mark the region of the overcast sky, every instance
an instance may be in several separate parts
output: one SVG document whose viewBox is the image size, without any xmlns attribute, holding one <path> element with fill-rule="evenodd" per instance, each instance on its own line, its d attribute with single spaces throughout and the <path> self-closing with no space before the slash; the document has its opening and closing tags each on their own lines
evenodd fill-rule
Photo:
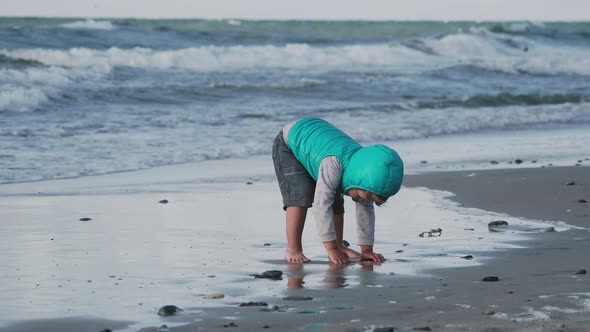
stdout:
<svg viewBox="0 0 590 332">
<path fill-rule="evenodd" d="M 442 20 L 532 20 L 536 21 L 559 20 L 590 20 L 590 0 L 365 0 L 178 0 L 0 0 L 0 16 L 44 16 L 87 17 L 138 17 L 161 18 L 239 18 L 262 19 L 332 19 L 411 20 L 429 19 Z"/>
</svg>

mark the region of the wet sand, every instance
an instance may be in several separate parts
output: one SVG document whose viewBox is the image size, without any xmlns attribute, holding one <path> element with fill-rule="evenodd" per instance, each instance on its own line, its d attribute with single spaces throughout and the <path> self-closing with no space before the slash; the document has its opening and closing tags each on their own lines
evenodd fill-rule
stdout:
<svg viewBox="0 0 590 332">
<path fill-rule="evenodd" d="M 173 330 L 178 331 L 192 331 L 199 327 L 205 330 L 225 330 L 231 316 L 236 318 L 235 324 L 243 331 L 263 330 L 266 326 L 274 331 L 317 329 L 324 331 L 371 331 L 380 328 L 393 328 L 397 331 L 430 330 L 437 331 L 590 331 L 590 278 L 588 274 L 576 274 L 584 270 L 590 270 L 590 233 L 587 228 L 574 230 L 533 234 L 527 248 L 500 250 L 483 265 L 430 271 L 433 276 L 422 278 L 404 278 L 388 275 L 373 275 L 372 287 L 346 288 L 331 290 L 291 290 L 292 295 L 313 297 L 312 301 L 275 301 L 288 312 L 263 312 L 255 308 L 230 308 L 207 311 L 202 322 Z M 577 202 L 582 199 L 590 200 L 590 167 L 558 167 L 483 171 L 445 172 L 408 176 L 405 185 L 453 191 L 457 195 L 454 199 L 464 205 L 533 218 L 564 221 L 580 227 L 590 227 L 590 204 Z M 497 276 L 500 280 L 496 282 L 481 282 L 485 276 Z M 566 185 L 573 181 L 575 185 Z"/>
<path fill-rule="evenodd" d="M 590 331 L 590 276 L 576 273 L 590 269 L 590 232 L 586 229 L 573 229 L 562 232 L 531 233 L 525 248 L 498 249 L 480 265 L 432 270 L 425 276 L 409 277 L 391 273 L 381 273 L 379 267 L 366 264 L 344 267 L 334 266 L 315 258 L 313 265 L 284 264 L 280 260 L 264 263 L 284 271 L 284 281 L 256 280 L 257 287 L 270 290 L 262 293 L 245 293 L 245 301 L 267 301 L 268 307 L 239 307 L 239 302 L 216 307 L 182 305 L 184 310 L 181 314 L 162 318 L 161 322 L 140 331 L 210 331 L 223 330 L 256 331 L 260 330 L 281 331 L 316 329 L 323 331 L 372 331 L 378 328 L 393 328 L 397 331 L 412 331 L 416 329 L 440 331 L 582 331 Z M 552 167 L 521 169 L 432 173 L 407 176 L 405 187 L 426 187 L 456 193 L 453 199 L 463 205 L 526 218 L 565 222 L 576 226 L 590 228 L 590 204 L 577 202 L 584 199 L 590 202 L 590 167 Z M 123 321 L 108 321 L 112 316 L 103 319 L 77 318 L 28 321 L 5 327 L 0 327 L 0 331 L 98 331 L 109 328 L 115 331 L 130 326 Z M 322 282 L 333 287 L 306 288 L 304 270 L 314 268 L 325 270 Z M 352 270 L 358 283 L 355 287 L 345 287 L 346 278 L 350 279 Z M 498 276 L 498 282 L 481 282 L 485 276 Z M 235 268 L 250 272 L 254 267 L 245 263 Z M 292 287 L 278 293 L 274 289 L 286 283 Z M 235 287 L 250 287 L 243 280 Z M 408 263 L 400 260 L 393 263 L 401 265 Z M 473 237 L 474 245 L 479 238 Z"/>
</svg>

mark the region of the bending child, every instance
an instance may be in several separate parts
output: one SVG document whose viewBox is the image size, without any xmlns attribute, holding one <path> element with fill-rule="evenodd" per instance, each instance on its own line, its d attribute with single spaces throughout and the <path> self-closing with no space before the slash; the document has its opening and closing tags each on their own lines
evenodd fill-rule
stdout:
<svg viewBox="0 0 590 332">
<path fill-rule="evenodd" d="M 388 147 L 380 144 L 363 147 L 339 129 L 324 120 L 316 118 L 305 118 L 285 126 L 274 140 L 272 154 L 275 171 L 283 199 L 283 208 L 286 212 L 286 224 L 287 246 L 285 258 L 290 263 L 305 263 L 311 261 L 303 254 L 302 235 L 308 208 L 313 205 L 318 234 L 332 263 L 345 264 L 351 259 L 368 259 L 378 262 L 384 261 L 383 255 L 373 252 L 375 216 L 373 204 L 381 205 L 400 190 L 403 177 L 403 162 L 397 153 Z M 350 196 L 356 203 L 357 234 L 361 253 L 343 246 L 344 195 Z"/>
</svg>

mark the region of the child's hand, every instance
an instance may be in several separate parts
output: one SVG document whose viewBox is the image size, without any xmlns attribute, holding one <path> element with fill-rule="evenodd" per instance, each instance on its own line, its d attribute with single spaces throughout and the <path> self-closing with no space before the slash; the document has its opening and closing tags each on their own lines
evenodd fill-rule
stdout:
<svg viewBox="0 0 590 332">
<path fill-rule="evenodd" d="M 378 253 L 374 253 L 373 250 L 373 246 L 367 245 L 361 245 L 361 260 L 371 260 L 375 262 L 382 262 L 385 260 L 384 256 Z"/>
<path fill-rule="evenodd" d="M 342 250 L 338 248 L 333 248 L 335 249 L 331 249 L 327 250 L 328 255 L 331 262 L 335 264 L 349 264 L 349 259 L 347 254 Z"/>
<path fill-rule="evenodd" d="M 361 260 L 371 260 L 375 262 L 383 262 L 385 259 L 383 255 L 378 253 L 370 252 L 362 252 L 361 255 Z"/>
</svg>

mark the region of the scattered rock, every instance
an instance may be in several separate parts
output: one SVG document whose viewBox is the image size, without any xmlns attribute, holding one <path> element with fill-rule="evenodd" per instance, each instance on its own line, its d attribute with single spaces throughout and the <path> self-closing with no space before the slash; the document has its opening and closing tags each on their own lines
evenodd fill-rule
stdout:
<svg viewBox="0 0 590 332">
<path fill-rule="evenodd" d="M 219 299 L 224 298 L 224 294 L 222 293 L 209 293 L 211 294 L 207 294 L 203 295 L 203 298 L 206 299 Z"/>
<path fill-rule="evenodd" d="M 405 251 L 403 250 L 396 250 L 395 253 L 402 253 Z"/>
<path fill-rule="evenodd" d="M 568 186 L 576 185 L 576 182 L 572 181 L 568 182 L 565 184 Z"/>
<path fill-rule="evenodd" d="M 495 165 L 499 164 L 499 162 L 494 160 L 493 160 L 489 162 L 491 163 L 489 164 Z"/>
<path fill-rule="evenodd" d="M 420 161 L 421 164 L 425 164 L 429 163 L 425 160 Z"/>
<path fill-rule="evenodd" d="M 495 311 L 491 309 L 487 309 L 481 314 L 486 315 L 494 315 L 495 313 Z"/>
<path fill-rule="evenodd" d="M 429 326 L 426 326 L 422 327 L 417 327 L 413 328 L 413 330 L 420 331 L 432 331 L 432 330 Z"/>
<path fill-rule="evenodd" d="M 158 202 L 162 204 L 167 204 L 169 201 L 167 199 L 163 199 Z"/>
<path fill-rule="evenodd" d="M 278 270 L 270 270 L 266 271 L 261 274 L 254 274 L 253 276 L 256 278 L 262 278 L 276 280 L 282 280 L 282 276 L 283 272 Z"/>
<path fill-rule="evenodd" d="M 266 329 L 270 328 L 270 326 L 269 325 L 265 325 L 261 328 Z"/>
<path fill-rule="evenodd" d="M 474 228 L 464 228 L 464 230 L 469 231 L 474 231 Z"/>
<path fill-rule="evenodd" d="M 346 247 L 348 247 L 346 248 L 350 247 L 350 243 L 348 241 L 344 240 L 342 240 L 342 244 Z"/>
<path fill-rule="evenodd" d="M 440 237 L 442 234 L 442 229 L 440 228 L 436 228 L 438 229 L 433 229 L 429 231 L 423 232 L 418 235 L 420 237 Z"/>
<path fill-rule="evenodd" d="M 267 246 L 271 246 L 271 244 L 269 243 L 265 243 L 262 245 Z"/>
<path fill-rule="evenodd" d="M 99 332 L 112 332 L 112 330 L 110 329 L 104 329 Z"/>
<path fill-rule="evenodd" d="M 157 314 L 161 316 L 169 316 L 174 315 L 184 310 L 174 305 L 165 305 L 158 310 Z"/>
<path fill-rule="evenodd" d="M 246 183 L 247 185 L 251 185 L 254 183 L 251 181 L 247 181 Z"/>
<path fill-rule="evenodd" d="M 576 202 L 580 203 L 587 203 L 587 200 L 583 199 L 581 199 Z"/>
<path fill-rule="evenodd" d="M 224 325 L 225 328 L 230 327 L 238 327 L 238 325 L 233 322 L 229 322 L 231 323 Z"/>
<path fill-rule="evenodd" d="M 523 163 L 523 160 L 519 159 L 515 159 L 514 162 L 515 164 L 519 164 Z"/>
<path fill-rule="evenodd" d="M 246 303 L 242 303 L 238 306 L 243 307 L 256 307 L 261 306 L 265 307 L 268 306 L 268 303 L 264 302 L 244 302 Z"/>
<path fill-rule="evenodd" d="M 579 275 L 585 274 L 588 272 L 584 269 L 580 269 L 582 270 L 579 270 L 575 273 Z"/>
<path fill-rule="evenodd" d="M 543 231 L 544 232 L 556 232 L 556 229 L 555 228 L 550 226 L 550 227 L 545 228 Z"/>
<path fill-rule="evenodd" d="M 515 292 L 511 290 L 507 291 L 506 290 L 505 294 L 515 294 Z"/>
<path fill-rule="evenodd" d="M 498 230 L 501 228 L 503 228 L 508 227 L 509 223 L 503 220 L 495 220 L 497 221 L 492 221 L 488 223 L 488 230 L 494 232 L 500 231 Z"/>
<path fill-rule="evenodd" d="M 499 277 L 495 276 L 487 276 L 483 278 L 482 277 L 482 281 L 487 282 L 496 282 L 500 280 Z"/>
<path fill-rule="evenodd" d="M 308 301 L 313 300 L 313 297 L 295 296 L 290 296 L 288 297 L 284 297 L 283 300 L 288 301 Z"/>
<path fill-rule="evenodd" d="M 165 325 L 161 325 L 159 329 L 162 330 L 166 330 L 167 331 L 168 330 L 168 326 L 164 324 Z"/>
<path fill-rule="evenodd" d="M 379 328 L 375 328 L 374 327 L 373 332 L 393 332 L 395 330 L 394 327 L 377 327 Z"/>
<path fill-rule="evenodd" d="M 82 217 L 84 218 L 80 218 L 79 221 L 91 221 L 92 219 L 88 217 Z"/>
<path fill-rule="evenodd" d="M 470 259 L 472 259 L 475 258 L 471 255 L 467 255 L 460 258 L 468 260 Z"/>
</svg>

